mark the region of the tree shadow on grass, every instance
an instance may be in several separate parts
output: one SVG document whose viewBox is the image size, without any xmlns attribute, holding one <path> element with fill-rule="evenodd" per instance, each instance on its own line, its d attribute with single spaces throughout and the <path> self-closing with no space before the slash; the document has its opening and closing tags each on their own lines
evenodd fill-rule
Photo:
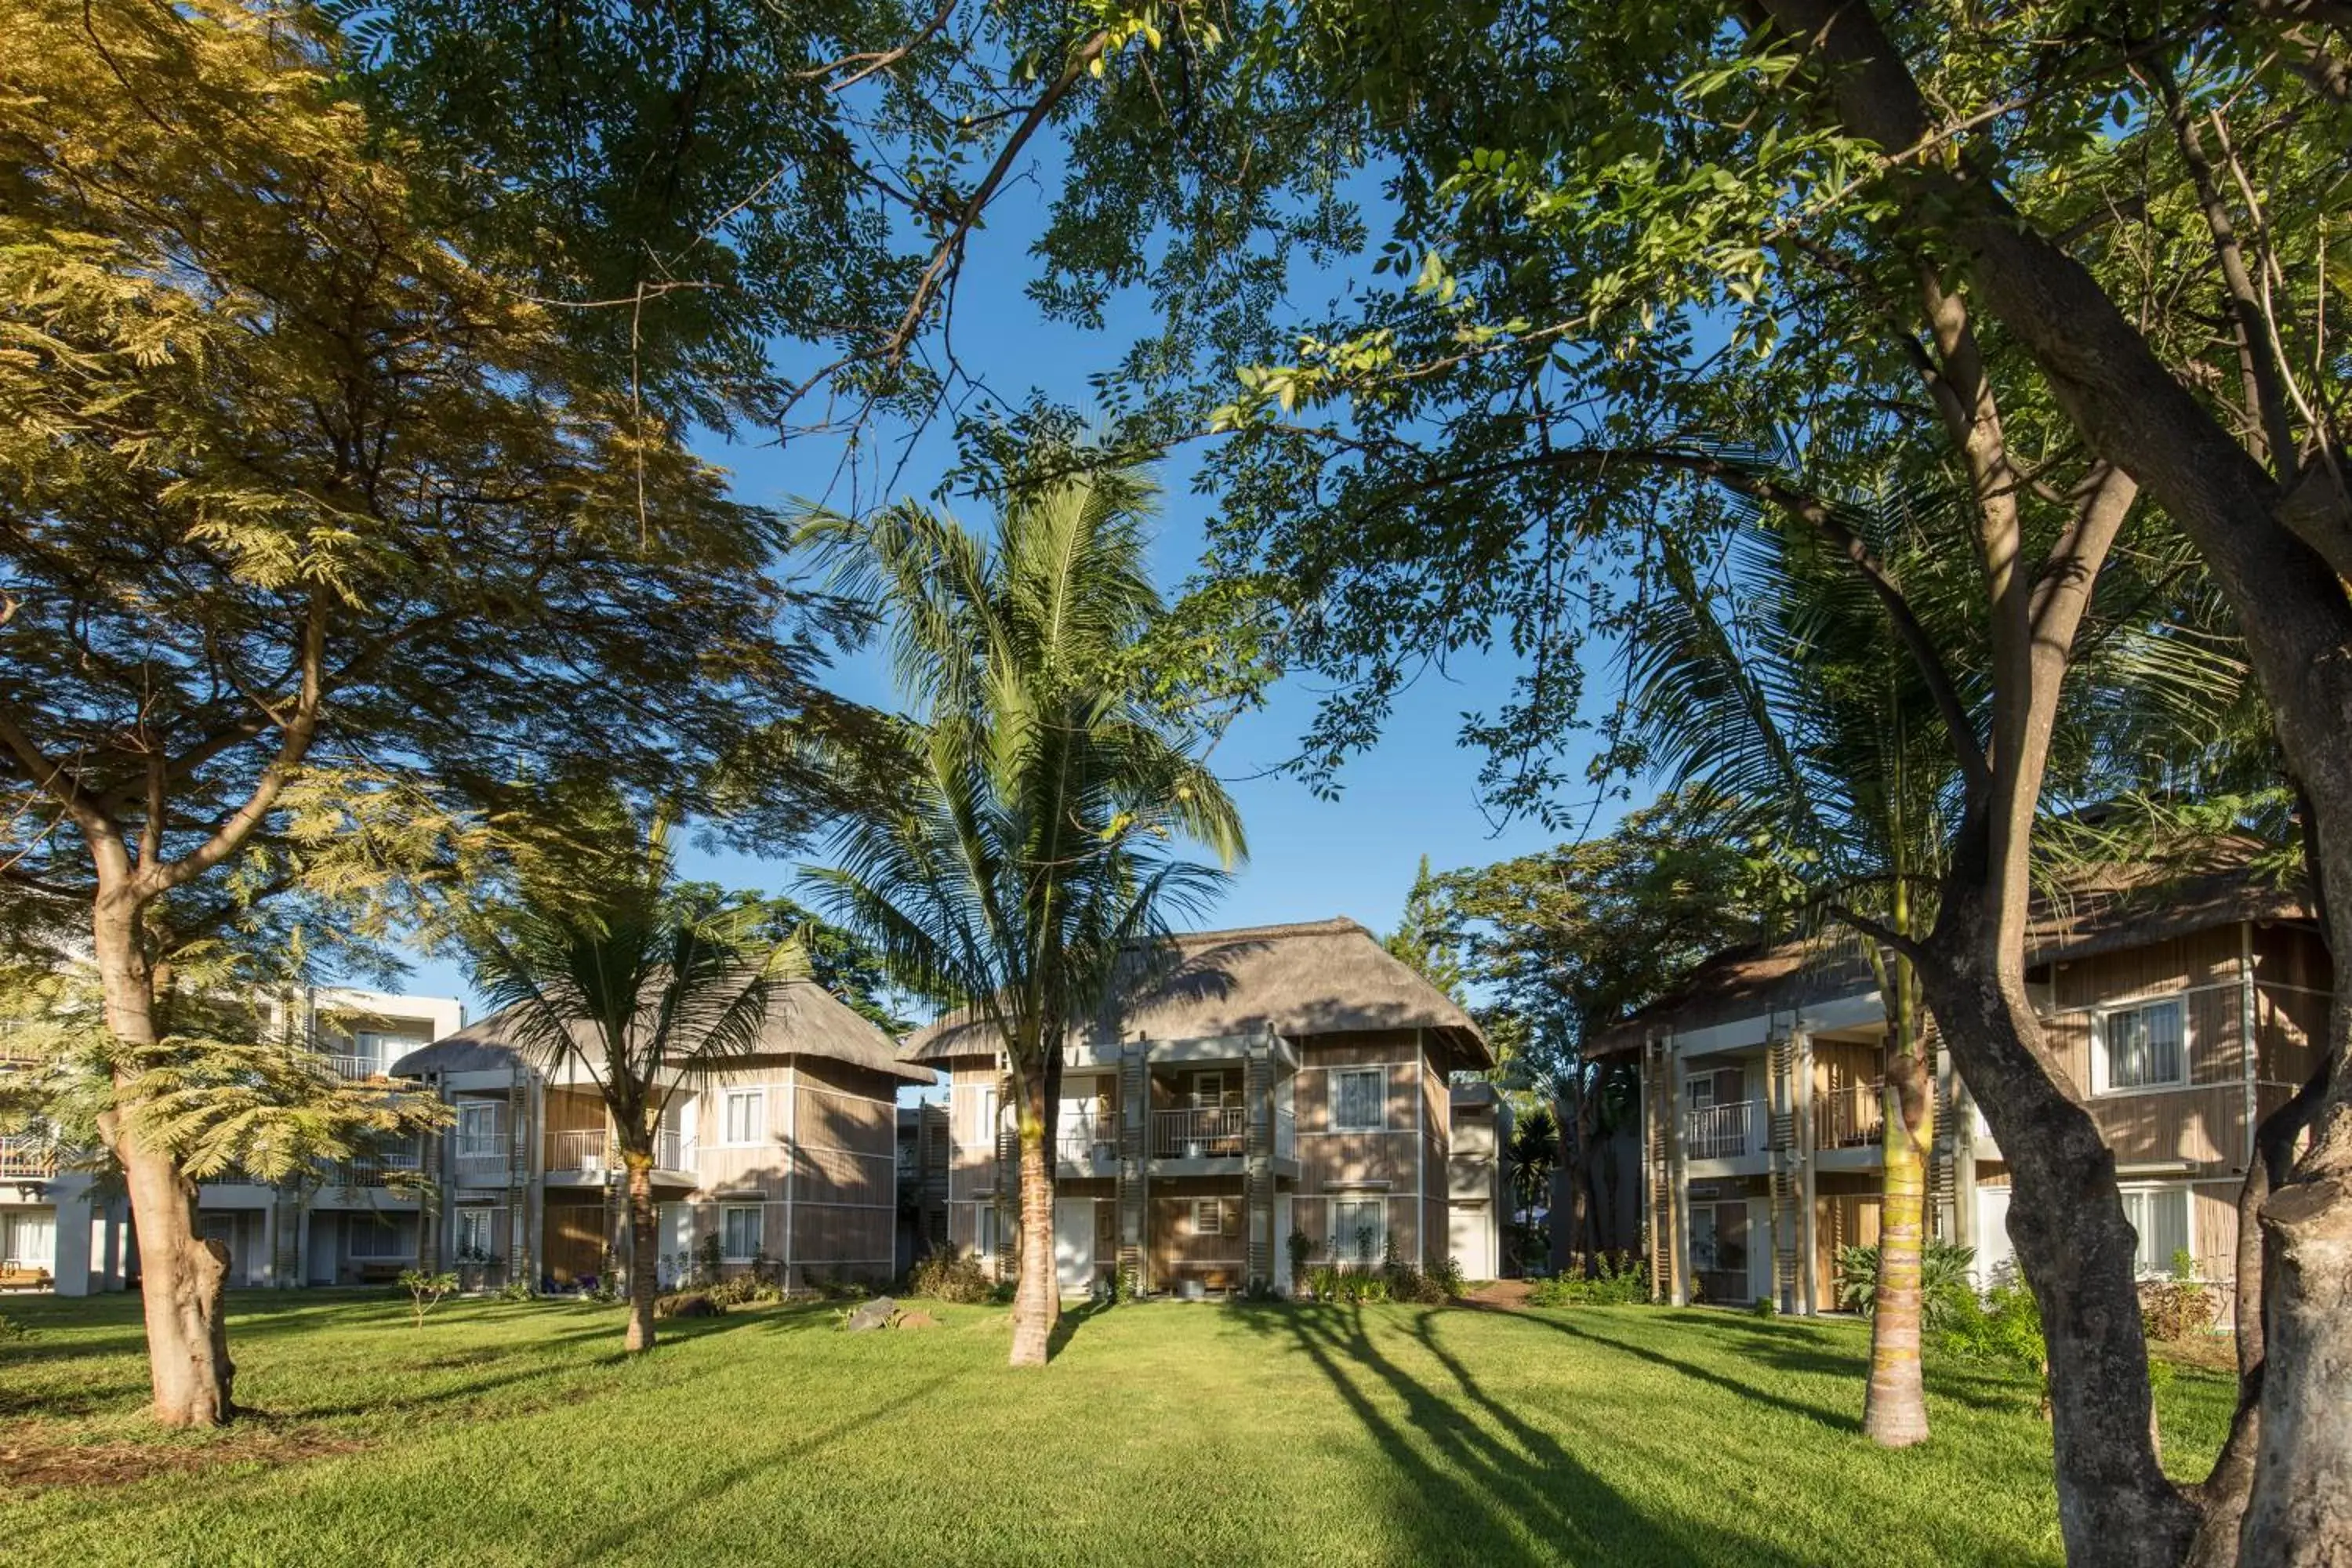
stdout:
<svg viewBox="0 0 2352 1568">
<path fill-rule="evenodd" d="M 1439 1343 L 1432 1312 L 1421 1313 L 1410 1333 L 1445 1373 L 1444 1384 L 1427 1383 L 1381 1351 L 1360 1309 L 1270 1306 L 1234 1309 L 1255 1332 L 1291 1343 L 1321 1373 L 1398 1477 L 1392 1523 L 1412 1561 L 1548 1563 L 1578 1559 L 1620 1563 L 1724 1561 L 1761 1568 L 1795 1568 L 1800 1561 L 1772 1546 L 1675 1515 L 1659 1513 L 1624 1494 L 1567 1451 L 1554 1436 L 1482 1389 L 1467 1364 Z"/>
<path fill-rule="evenodd" d="M 1852 1435 L 1861 1430 L 1859 1415 L 1810 1402 L 1795 1399 L 1756 1382 L 1737 1377 L 1691 1361 L 1558 1317 L 1529 1315 L 1524 1321 L 1544 1329 L 1606 1347 L 1728 1393 L 1746 1402 L 1767 1405 L 1791 1415 Z M 1842 1359 L 1816 1353 L 1796 1358 L 1815 1364 L 1808 1367 L 1781 1367 L 1775 1370 L 1844 1371 L 1851 1364 Z M 1772 1358 L 1750 1357 L 1761 1365 Z"/>
<path fill-rule="evenodd" d="M 845 1416 L 819 1430 L 806 1432 L 781 1448 L 762 1450 L 730 1468 L 707 1469 L 687 1496 L 664 1500 L 612 1524 L 562 1554 L 565 1561 L 585 1561 L 613 1552 L 626 1552 L 669 1530 L 683 1510 L 707 1509 L 725 1493 L 774 1468 L 845 1440 L 906 1405 L 920 1404 L 964 1377 L 964 1373 L 945 1373 L 911 1388 L 880 1388 L 881 1401 L 866 1410 Z M 764 1551 L 775 1549 L 777 1542 L 756 1544 L 747 1538 L 738 1560 L 760 1560 Z"/>
</svg>

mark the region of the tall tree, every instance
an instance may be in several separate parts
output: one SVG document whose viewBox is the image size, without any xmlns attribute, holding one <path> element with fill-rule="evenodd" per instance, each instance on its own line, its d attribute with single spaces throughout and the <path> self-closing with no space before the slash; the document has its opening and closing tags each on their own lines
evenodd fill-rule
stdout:
<svg viewBox="0 0 2352 1568">
<path fill-rule="evenodd" d="M 1060 1306 L 1053 1242 L 1055 1123 L 1067 1032 L 1116 1011 L 1118 984 L 1149 962 L 1171 917 L 1195 908 L 1221 877 L 1166 852 L 1181 837 L 1210 847 L 1227 867 L 1245 853 L 1242 825 L 1223 787 L 1199 759 L 1181 668 L 1159 661 L 1151 633 L 1161 605 L 1143 565 L 1151 491 L 1137 472 L 1097 468 L 1012 492 L 1000 510 L 993 539 L 983 542 L 950 519 L 908 503 L 861 521 L 820 514 L 811 531 L 834 555 L 843 593 L 887 609 L 897 681 L 916 712 L 895 804 L 852 816 L 835 839 L 836 867 L 820 873 L 833 914 L 877 950 L 901 986 L 980 1021 L 1001 1051 L 1017 1102 L 1020 1208 L 1013 1365 L 1044 1365 Z"/>
<path fill-rule="evenodd" d="M 11 48 L 0 99 L 0 820 L 8 824 L 0 884 L 79 926 L 96 961 L 111 1036 L 132 1056 L 163 1049 L 179 956 L 295 899 L 351 902 L 442 852 L 503 782 L 593 755 L 613 777 L 682 786 L 743 728 L 801 710 L 826 606 L 771 577 L 776 520 L 727 501 L 720 480 L 613 387 L 593 384 L 526 288 L 470 264 L 431 221 L 444 204 L 332 89 L 338 57 L 300 16 L 205 1 L 185 6 L 23 0 L 5 11 Z M 140 1238 L 156 1414 L 168 1424 L 219 1423 L 234 1409 L 222 1321 L 225 1258 L 195 1237 L 192 1169 L 141 1136 L 143 1075 L 122 1070 L 102 1136 L 124 1171 Z"/>
<path fill-rule="evenodd" d="M 1536 1 L 1495 9 L 1475 28 L 1441 6 L 1268 8 L 1234 18 L 1245 47 L 1192 70 L 1176 112 L 1106 102 L 1071 171 L 1074 190 L 1128 176 L 1118 203 L 1066 201 L 1041 251 L 1071 279 L 1120 278 L 1164 226 L 1244 252 L 1259 212 L 1381 180 L 1390 234 L 1372 268 L 1412 287 L 1368 290 L 1296 329 L 1244 294 L 1216 298 L 1204 263 L 1163 285 L 1176 336 L 1133 364 L 1244 375 L 1223 425 L 1245 431 L 1223 458 L 1231 564 L 1287 584 L 1307 661 L 1343 678 L 1318 737 L 1359 743 L 1415 664 L 1504 634 L 1527 658 L 1518 688 L 1470 724 L 1506 804 L 1544 805 L 1579 710 L 1578 631 L 1625 609 L 1646 539 L 1727 484 L 1819 525 L 1861 454 L 1897 435 L 1938 443 L 1968 516 L 1988 688 L 1929 937 L 1913 955 L 1931 1009 L 2017 1173 L 2011 1226 L 2052 1343 L 2055 1465 L 2067 1547 L 2083 1561 L 2293 1560 L 2340 1550 L 2345 1524 L 2307 1502 L 2352 1485 L 2352 1415 L 2321 1391 L 2352 1336 L 2338 1258 L 2352 1231 L 2352 606 L 2337 568 L 2352 563 L 2340 343 L 2324 329 L 2343 237 L 2352 28 L 2324 7 L 1881 7 L 1848 3 L 1576 8 Z M 2240 622 L 2309 816 L 2338 975 L 2328 1080 L 2296 1108 L 2318 1135 L 2263 1209 L 2266 1348 L 2231 1447 L 2257 1458 L 2193 1497 L 2166 1479 L 2153 1451 L 2130 1250 L 2110 1157 L 2044 1054 L 2022 977 L 2032 826 L 2045 784 L 2053 723 L 2086 610 L 2125 528 L 2183 531 Z M 1906 584 L 1851 554 L 1931 686 L 1954 687 L 1947 654 L 1916 634 Z M 1787 429 L 1806 432 L 1801 469 L 1759 472 L 1721 460 L 1725 438 L 1774 447 Z"/>
<path fill-rule="evenodd" d="M 1386 950 L 1448 995 L 1459 1001 L 1462 975 L 1442 925 L 1436 879 L 1433 878 L 1427 854 L 1422 856 L 1397 929 L 1382 941 Z"/>
<path fill-rule="evenodd" d="M 532 858 L 517 879 L 515 896 L 476 910 L 465 924 L 475 984 L 527 1058 L 544 1069 L 573 1064 L 599 1094 L 611 1119 L 625 1178 L 630 1229 L 628 1352 L 645 1352 L 655 1345 L 660 1228 L 651 1184 L 658 1136 L 669 1101 L 758 1049 L 771 1005 L 782 984 L 808 975 L 807 957 L 796 942 L 763 939 L 764 910 L 758 900 L 724 898 L 677 880 L 667 824 L 657 818 L 640 830 L 617 797 L 607 795 L 598 815 L 564 853 Z"/>
</svg>

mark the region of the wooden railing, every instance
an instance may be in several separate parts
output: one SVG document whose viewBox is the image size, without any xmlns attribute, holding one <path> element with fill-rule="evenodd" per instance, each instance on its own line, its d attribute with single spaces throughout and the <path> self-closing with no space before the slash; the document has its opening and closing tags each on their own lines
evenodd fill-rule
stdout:
<svg viewBox="0 0 2352 1568">
<path fill-rule="evenodd" d="M 1152 1154 L 1160 1158 L 1206 1158 L 1240 1157 L 1244 1152 L 1246 1112 L 1240 1106 L 1153 1111 Z"/>
<path fill-rule="evenodd" d="M 1685 1113 L 1685 1157 L 1693 1159 L 1731 1158 L 1762 1151 L 1761 1135 L 1765 1119 L 1763 1104 L 1753 1100 L 1694 1108 Z"/>
<path fill-rule="evenodd" d="M 1815 1095 L 1812 1107 L 1814 1147 L 1821 1149 L 1867 1147 L 1881 1142 L 1884 1125 L 1883 1082 L 1854 1083 Z"/>
</svg>

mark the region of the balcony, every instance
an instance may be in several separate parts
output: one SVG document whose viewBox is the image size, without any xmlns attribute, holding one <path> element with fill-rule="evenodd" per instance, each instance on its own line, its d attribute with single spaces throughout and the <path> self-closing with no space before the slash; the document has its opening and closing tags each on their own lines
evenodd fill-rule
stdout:
<svg viewBox="0 0 2352 1568">
<path fill-rule="evenodd" d="M 1815 1148 L 1824 1150 L 1876 1146 L 1882 1140 L 1884 1125 L 1884 1081 L 1874 1080 L 1868 1083 L 1852 1084 L 1813 1096 L 1812 1130 Z"/>
<path fill-rule="evenodd" d="M 1056 1136 L 1056 1155 L 1058 1163 L 1078 1167 L 1083 1170 L 1115 1165 L 1118 1156 L 1116 1118 L 1087 1119 L 1059 1127 Z"/>
<path fill-rule="evenodd" d="M 1685 1113 L 1685 1158 L 1696 1160 L 1732 1159 L 1764 1151 L 1765 1108 L 1761 1102 L 1751 1100 L 1693 1108 Z"/>
<path fill-rule="evenodd" d="M 346 1081 L 360 1081 L 387 1077 L 383 1064 L 374 1057 L 320 1051 L 317 1056 L 338 1078 Z"/>
<path fill-rule="evenodd" d="M 54 1147 L 42 1140 L 24 1137 L 0 1137 L 0 1179 L 47 1180 L 56 1176 L 57 1167 Z"/>
<path fill-rule="evenodd" d="M 1156 1158 L 1192 1159 L 1239 1158 L 1244 1153 L 1246 1130 L 1246 1111 L 1239 1106 L 1155 1110 L 1152 1114 L 1151 1154 Z"/>
<path fill-rule="evenodd" d="M 591 1175 L 600 1174 L 606 1166 L 607 1134 L 604 1129 L 551 1131 L 545 1135 L 544 1167 L 550 1173 L 576 1173 Z"/>
</svg>

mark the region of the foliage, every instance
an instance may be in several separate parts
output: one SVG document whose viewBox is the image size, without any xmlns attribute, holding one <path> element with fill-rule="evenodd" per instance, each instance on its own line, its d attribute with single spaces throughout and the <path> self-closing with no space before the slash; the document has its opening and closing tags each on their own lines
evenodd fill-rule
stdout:
<svg viewBox="0 0 2352 1568">
<path fill-rule="evenodd" d="M 2218 1313 L 2212 1285 L 2200 1278 L 2195 1258 L 2184 1248 L 2175 1253 L 2168 1279 L 2141 1286 L 2142 1328 L 2151 1342 L 2174 1342 L 2196 1339 L 2210 1331 Z"/>
<path fill-rule="evenodd" d="M 2039 1307 L 2032 1292 L 2021 1279 L 1998 1280 L 1980 1296 L 1972 1291 L 1952 1298 L 1934 1341 L 1938 1347 L 1956 1356 L 1998 1363 L 2032 1375 L 2041 1390 L 2040 1404 L 2045 1417 L 2050 1410 L 2047 1388 L 2048 1362 Z"/>
<path fill-rule="evenodd" d="M 1513 1213 L 1507 1234 L 1512 1239 L 1518 1266 L 1522 1273 L 1549 1262 L 1551 1223 L 1538 1221 L 1535 1211 L 1553 1206 L 1553 1178 L 1559 1163 L 1559 1125 L 1549 1104 L 1538 1103 L 1512 1121 L 1507 1152 L 1508 1179 Z"/>
<path fill-rule="evenodd" d="M 1438 881 L 1431 876 L 1429 857 L 1422 856 L 1399 927 L 1383 941 L 1384 949 L 1457 1003 L 1463 999 L 1463 972 L 1455 959 L 1444 923 L 1444 905 Z"/>
<path fill-rule="evenodd" d="M 1393 1299 L 1393 1279 L 1389 1269 L 1360 1265 L 1326 1264 L 1313 1268 L 1308 1277 L 1308 1289 L 1314 1301 L 1324 1304 L 1356 1305 L 1384 1303 Z"/>
<path fill-rule="evenodd" d="M 398 1276 L 398 1284 L 410 1294 L 414 1327 L 422 1330 L 428 1312 L 445 1298 L 459 1289 L 459 1277 L 454 1272 L 431 1272 L 417 1268 L 407 1268 Z"/>
<path fill-rule="evenodd" d="M 909 1271 L 907 1286 L 908 1294 L 956 1304 L 976 1304 L 992 1300 L 996 1283 L 976 1256 L 961 1251 L 951 1243 L 919 1258 Z"/>
<path fill-rule="evenodd" d="M 498 1292 L 499 1299 L 511 1302 L 525 1302 L 538 1300 L 539 1292 L 535 1285 L 528 1279 L 518 1278 L 508 1281 Z"/>
<path fill-rule="evenodd" d="M 657 1298 L 653 1304 L 653 1317 L 665 1320 L 713 1318 L 724 1315 L 726 1308 L 711 1292 L 697 1290 L 666 1294 Z"/>
<path fill-rule="evenodd" d="M 4 1314 L 0 1314 L 0 1344 L 19 1343 L 32 1337 L 33 1331 Z"/>
<path fill-rule="evenodd" d="M 1530 1307 L 1643 1304 L 1651 1299 L 1646 1262 L 1628 1253 L 1596 1253 L 1590 1260 L 1571 1259 L 1572 1267 L 1557 1277 L 1532 1281 L 1526 1300 Z"/>
<path fill-rule="evenodd" d="M 1303 1231 L 1295 1228 L 1285 1237 L 1285 1245 L 1290 1267 L 1290 1277 L 1294 1282 L 1302 1281 L 1307 1278 L 1308 1264 L 1316 1246 L 1314 1237 Z"/>
<path fill-rule="evenodd" d="M 858 758 L 877 781 L 834 836 L 838 865 L 815 873 L 831 912 L 872 946 L 892 979 L 908 992 L 963 1015 L 1002 1055 L 1017 1095 L 1024 1184 L 1051 1178 L 1048 1160 L 1065 1032 L 1109 1005 L 1122 979 L 1162 963 L 1170 916 L 1200 905 L 1221 875 L 1167 852 L 1180 838 L 1207 846 L 1229 867 L 1245 852 L 1238 814 L 1200 756 L 1205 716 L 1182 700 L 1190 672 L 1150 664 L 1161 604 L 1144 566 L 1145 533 L 1153 492 L 1139 472 L 1090 470 L 1006 494 L 992 540 L 977 539 L 951 519 L 907 504 L 861 521 L 818 512 L 808 534 L 831 558 L 840 593 L 887 609 L 894 675 L 918 716 L 888 759 Z M 1042 1363 L 1056 1303 L 1049 1277 L 1051 1236 L 1023 1237 L 1027 1297 L 1016 1318 L 1013 1359 Z"/>
<path fill-rule="evenodd" d="M 1446 1300 L 1458 1300 L 1466 1293 L 1467 1282 L 1458 1258 L 1449 1254 L 1429 1269 L 1428 1278 Z"/>
<path fill-rule="evenodd" d="M 1920 1268 L 1923 1326 L 1931 1332 L 1943 1327 L 1958 1309 L 1960 1299 L 1975 1293 L 1969 1274 L 1975 1260 L 1974 1248 L 1933 1237 L 1921 1247 Z M 1840 1305 L 1853 1310 L 1865 1318 L 1874 1316 L 1879 1271 L 1879 1247 L 1874 1245 L 1850 1245 L 1839 1247 L 1835 1271 L 1836 1298 Z"/>
</svg>

